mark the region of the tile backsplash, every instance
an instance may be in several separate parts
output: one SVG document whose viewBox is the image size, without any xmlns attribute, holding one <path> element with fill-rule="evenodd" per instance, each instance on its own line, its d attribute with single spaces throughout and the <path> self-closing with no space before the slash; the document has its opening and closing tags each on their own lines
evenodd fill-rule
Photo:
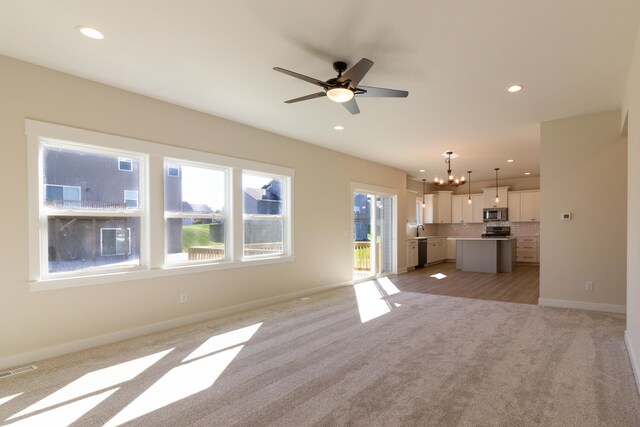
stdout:
<svg viewBox="0 0 640 427">
<path fill-rule="evenodd" d="M 424 224 L 425 230 L 420 232 L 420 236 L 434 235 L 450 237 L 479 237 L 485 230 L 486 225 L 511 226 L 511 235 L 515 237 L 533 236 L 540 237 L 540 222 L 513 222 L 505 221 L 503 222 L 480 223 L 448 224 Z M 416 226 L 407 226 L 406 237 L 416 237 Z"/>
</svg>

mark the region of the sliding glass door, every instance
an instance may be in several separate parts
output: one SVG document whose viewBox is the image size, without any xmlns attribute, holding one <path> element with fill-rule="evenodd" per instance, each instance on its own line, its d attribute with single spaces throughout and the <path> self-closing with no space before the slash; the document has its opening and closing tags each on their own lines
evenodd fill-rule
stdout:
<svg viewBox="0 0 640 427">
<path fill-rule="evenodd" d="M 395 250 L 396 246 L 395 213 L 395 205 L 396 197 L 374 192 L 353 190 L 353 234 L 354 256 L 354 280 L 359 280 L 380 275 L 395 273 Z"/>
</svg>

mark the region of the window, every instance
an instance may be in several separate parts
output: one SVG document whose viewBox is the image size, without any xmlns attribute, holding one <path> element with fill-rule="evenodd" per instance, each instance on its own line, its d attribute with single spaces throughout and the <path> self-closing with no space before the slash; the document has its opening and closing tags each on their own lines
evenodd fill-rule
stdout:
<svg viewBox="0 0 640 427">
<path fill-rule="evenodd" d="M 180 175 L 180 168 L 178 165 L 172 164 L 167 166 L 167 175 L 171 177 L 179 177 Z"/>
<path fill-rule="evenodd" d="M 81 200 L 81 188 L 77 186 L 72 186 L 49 184 L 45 184 L 45 203 L 47 206 L 62 207 L 69 207 L 80 206 L 80 203 L 76 203 Z"/>
<path fill-rule="evenodd" d="M 127 162 L 132 173 L 122 177 L 114 166 L 123 160 L 112 152 L 88 145 L 64 144 L 52 141 L 44 141 L 41 152 L 42 159 L 41 181 L 44 189 L 41 207 L 43 215 L 42 247 L 48 250 L 43 255 L 41 274 L 45 277 L 55 277 L 71 274 L 87 274 L 106 269 L 128 269 L 140 266 L 140 231 L 141 213 L 138 209 L 138 194 L 140 186 L 139 167 L 142 158 L 127 157 Z"/>
<path fill-rule="evenodd" d="M 101 228 L 101 238 L 100 242 L 101 248 L 101 253 L 103 256 L 124 255 L 131 255 L 131 228 L 127 228 L 127 233 L 124 232 L 125 228 Z"/>
<path fill-rule="evenodd" d="M 31 290 L 45 290 L 206 271 L 259 264 L 292 261 L 291 221 L 293 170 L 288 168 L 63 126 L 26 119 L 25 124 L 28 141 L 29 204 L 29 276 Z"/>
<path fill-rule="evenodd" d="M 128 209 L 137 209 L 138 207 L 138 191 L 126 190 L 124 190 L 124 197 L 125 207 Z"/>
<path fill-rule="evenodd" d="M 188 261 L 209 262 L 227 259 L 225 226 L 227 222 L 226 209 L 228 173 L 228 169 L 210 165 L 196 164 L 183 162 L 180 166 L 172 163 L 164 163 L 167 170 L 164 190 L 166 229 L 166 253 L 168 262 L 183 262 Z M 171 169 L 183 171 L 178 180 L 171 176 Z"/>
<path fill-rule="evenodd" d="M 132 159 L 122 158 L 118 158 L 118 169 L 122 171 L 132 171 L 133 169 L 133 161 Z"/>
<path fill-rule="evenodd" d="M 286 200 L 287 189 L 286 180 L 282 177 L 263 175 L 249 172 L 243 174 L 243 203 L 244 225 L 244 239 L 243 252 L 245 257 L 266 256 L 284 253 L 285 240 Z"/>
</svg>

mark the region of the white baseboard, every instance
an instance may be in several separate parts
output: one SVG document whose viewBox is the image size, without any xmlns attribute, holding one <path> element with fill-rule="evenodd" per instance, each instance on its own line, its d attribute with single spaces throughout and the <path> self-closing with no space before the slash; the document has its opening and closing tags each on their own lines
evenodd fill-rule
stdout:
<svg viewBox="0 0 640 427">
<path fill-rule="evenodd" d="M 267 298 L 182 317 L 159 322 L 134 328 L 75 341 L 18 354 L 0 358 L 0 370 L 7 369 L 66 354 L 132 338 L 169 329 L 242 312 L 314 294 L 343 286 L 352 285 L 354 281 L 346 281 Z"/>
<path fill-rule="evenodd" d="M 580 301 L 566 300 L 542 298 L 539 298 L 538 305 L 543 306 L 565 308 L 579 309 L 592 311 L 596 311 L 626 314 L 626 306 L 622 305 L 618 305 L 594 303 Z"/>
<path fill-rule="evenodd" d="M 624 336 L 631 364 L 639 395 L 640 393 L 640 362 L 633 351 L 633 347 L 630 343 L 630 339 L 627 331 L 625 330 Z"/>
</svg>

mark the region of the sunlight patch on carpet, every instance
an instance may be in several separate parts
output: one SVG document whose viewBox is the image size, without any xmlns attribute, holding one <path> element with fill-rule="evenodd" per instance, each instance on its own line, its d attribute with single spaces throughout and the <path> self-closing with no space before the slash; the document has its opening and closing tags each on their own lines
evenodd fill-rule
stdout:
<svg viewBox="0 0 640 427">
<path fill-rule="evenodd" d="M 66 426 L 70 425 L 85 414 L 90 411 L 120 388 L 116 388 L 104 392 L 53 408 L 38 414 L 23 419 L 7 425 L 9 426 L 20 427 Z"/>
<path fill-rule="evenodd" d="M 153 365 L 174 349 L 167 350 L 105 368 L 88 373 L 32 405 L 9 418 L 9 420 L 17 418 L 79 398 L 114 386 L 121 383 L 131 380 Z"/>
<path fill-rule="evenodd" d="M 361 322 L 364 323 L 390 312 L 391 309 L 388 303 L 382 299 L 383 296 L 377 287 L 375 281 L 368 281 L 356 284 L 354 286 Z"/>
</svg>

